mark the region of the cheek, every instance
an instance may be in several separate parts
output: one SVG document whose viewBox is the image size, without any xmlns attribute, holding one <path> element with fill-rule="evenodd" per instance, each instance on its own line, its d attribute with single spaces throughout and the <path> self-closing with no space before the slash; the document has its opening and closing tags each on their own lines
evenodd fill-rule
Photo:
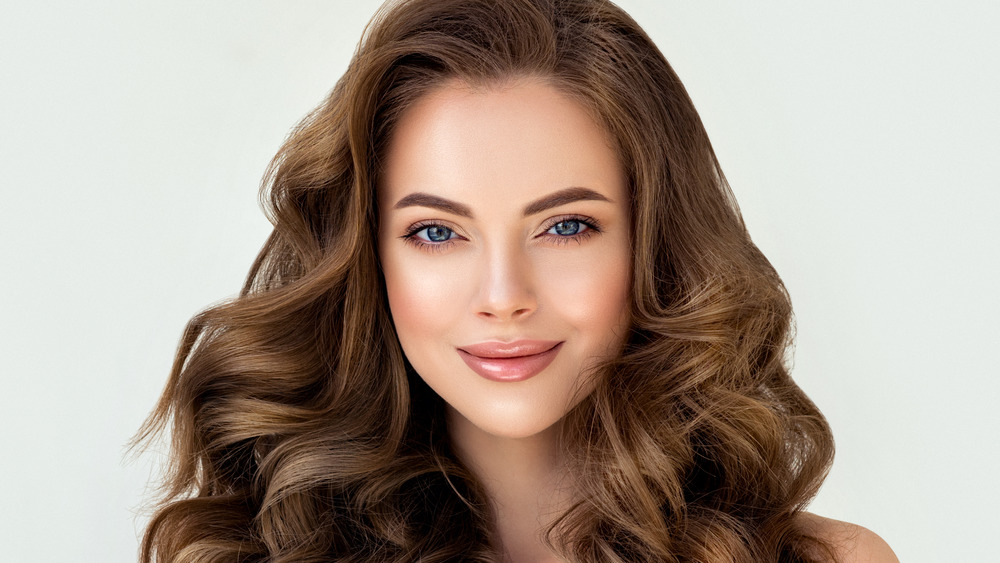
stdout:
<svg viewBox="0 0 1000 563">
<path fill-rule="evenodd" d="M 414 253 L 399 253 L 387 252 L 382 257 L 383 270 L 392 317 L 402 344 L 406 347 L 407 343 L 425 339 L 433 339 L 455 322 L 459 313 L 457 295 L 467 283 L 463 279 L 463 268 L 439 264 L 429 264 Z"/>
<path fill-rule="evenodd" d="M 600 343 L 608 344 L 621 335 L 627 313 L 631 276 L 631 263 L 627 245 L 615 244 L 593 253 L 579 254 L 565 263 L 555 261 L 548 263 L 540 278 L 550 303 L 559 311 L 560 316 L 574 326 L 593 345 Z"/>
</svg>

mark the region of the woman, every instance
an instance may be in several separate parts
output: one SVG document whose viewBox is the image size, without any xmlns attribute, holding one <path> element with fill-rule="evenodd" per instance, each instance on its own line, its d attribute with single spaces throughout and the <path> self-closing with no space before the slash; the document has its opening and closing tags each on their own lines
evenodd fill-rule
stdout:
<svg viewBox="0 0 1000 563">
<path fill-rule="evenodd" d="M 789 339 L 790 303 L 778 276 L 750 240 L 697 115 L 676 75 L 640 28 L 616 6 L 600 0 L 410 0 L 390 5 L 375 18 L 347 72 L 326 101 L 294 131 L 271 166 L 268 204 L 274 231 L 252 267 L 241 297 L 197 315 L 187 327 L 167 388 L 142 435 L 172 423 L 174 463 L 163 503 L 149 525 L 143 544 L 143 561 L 233 560 L 246 561 L 893 561 L 890 549 L 869 531 L 803 513 L 833 459 L 832 437 L 821 414 L 789 377 L 782 359 Z"/>
</svg>

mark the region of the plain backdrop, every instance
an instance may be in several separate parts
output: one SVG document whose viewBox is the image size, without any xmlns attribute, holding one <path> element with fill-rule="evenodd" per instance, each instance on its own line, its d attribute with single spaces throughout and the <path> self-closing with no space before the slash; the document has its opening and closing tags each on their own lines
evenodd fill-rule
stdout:
<svg viewBox="0 0 1000 563">
<path fill-rule="evenodd" d="M 1000 4 L 986 1 L 702 2 L 622 0 L 621 4 L 646 28 L 677 71 L 696 103 L 745 215 L 751 234 L 784 278 L 795 305 L 798 337 L 793 375 L 830 419 L 839 445 L 836 463 L 812 510 L 867 526 L 885 537 L 905 563 L 996 560 L 990 538 L 999 526 L 997 465 L 1000 236 L 998 162 L 1000 150 Z M 377 2 L 297 1 L 0 2 L 0 375 L 0 549 L 3 561 L 134 561 L 148 480 L 162 459 L 154 452 L 130 461 L 123 448 L 162 390 L 183 325 L 197 310 L 235 294 L 269 227 L 257 205 L 258 180 L 289 129 L 327 93 L 342 72 Z"/>
</svg>

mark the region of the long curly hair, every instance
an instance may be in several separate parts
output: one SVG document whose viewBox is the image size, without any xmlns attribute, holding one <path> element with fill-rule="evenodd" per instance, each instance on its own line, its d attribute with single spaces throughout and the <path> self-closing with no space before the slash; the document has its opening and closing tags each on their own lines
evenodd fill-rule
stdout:
<svg viewBox="0 0 1000 563">
<path fill-rule="evenodd" d="M 238 297 L 196 315 L 186 328 L 164 393 L 136 440 L 169 430 L 172 448 L 163 497 L 145 531 L 141 561 L 501 561 L 489 499 L 473 474 L 456 458 L 449 444 L 442 401 L 412 372 L 395 335 L 377 255 L 376 189 L 382 156 L 397 119 L 424 93 L 450 79 L 494 86 L 525 75 L 542 77 L 587 108 L 610 135 L 627 174 L 634 250 L 629 334 L 621 355 L 604 362 L 594 391 L 565 417 L 562 436 L 581 498 L 546 531 L 549 544 L 570 561 L 802 562 L 823 543 L 797 526 L 798 515 L 820 486 L 834 455 L 830 430 L 821 413 L 789 377 L 785 355 L 791 339 L 791 305 L 781 279 L 751 240 L 695 108 L 677 76 L 644 31 L 622 10 L 607 0 L 405 0 L 384 5 L 367 29 L 348 69 L 326 100 L 294 129 L 269 168 L 261 196 L 274 229 L 258 256 Z"/>
</svg>

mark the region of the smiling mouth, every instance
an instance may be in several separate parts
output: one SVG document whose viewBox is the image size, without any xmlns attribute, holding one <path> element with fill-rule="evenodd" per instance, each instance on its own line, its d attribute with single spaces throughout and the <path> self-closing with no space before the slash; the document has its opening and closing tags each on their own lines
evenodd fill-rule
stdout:
<svg viewBox="0 0 1000 563">
<path fill-rule="evenodd" d="M 499 382 L 515 382 L 527 380 L 544 370 L 555 358 L 564 342 L 558 341 L 534 341 L 524 340 L 509 343 L 487 342 L 458 348 L 459 354 L 468 366 L 479 375 L 486 379 Z"/>
</svg>

